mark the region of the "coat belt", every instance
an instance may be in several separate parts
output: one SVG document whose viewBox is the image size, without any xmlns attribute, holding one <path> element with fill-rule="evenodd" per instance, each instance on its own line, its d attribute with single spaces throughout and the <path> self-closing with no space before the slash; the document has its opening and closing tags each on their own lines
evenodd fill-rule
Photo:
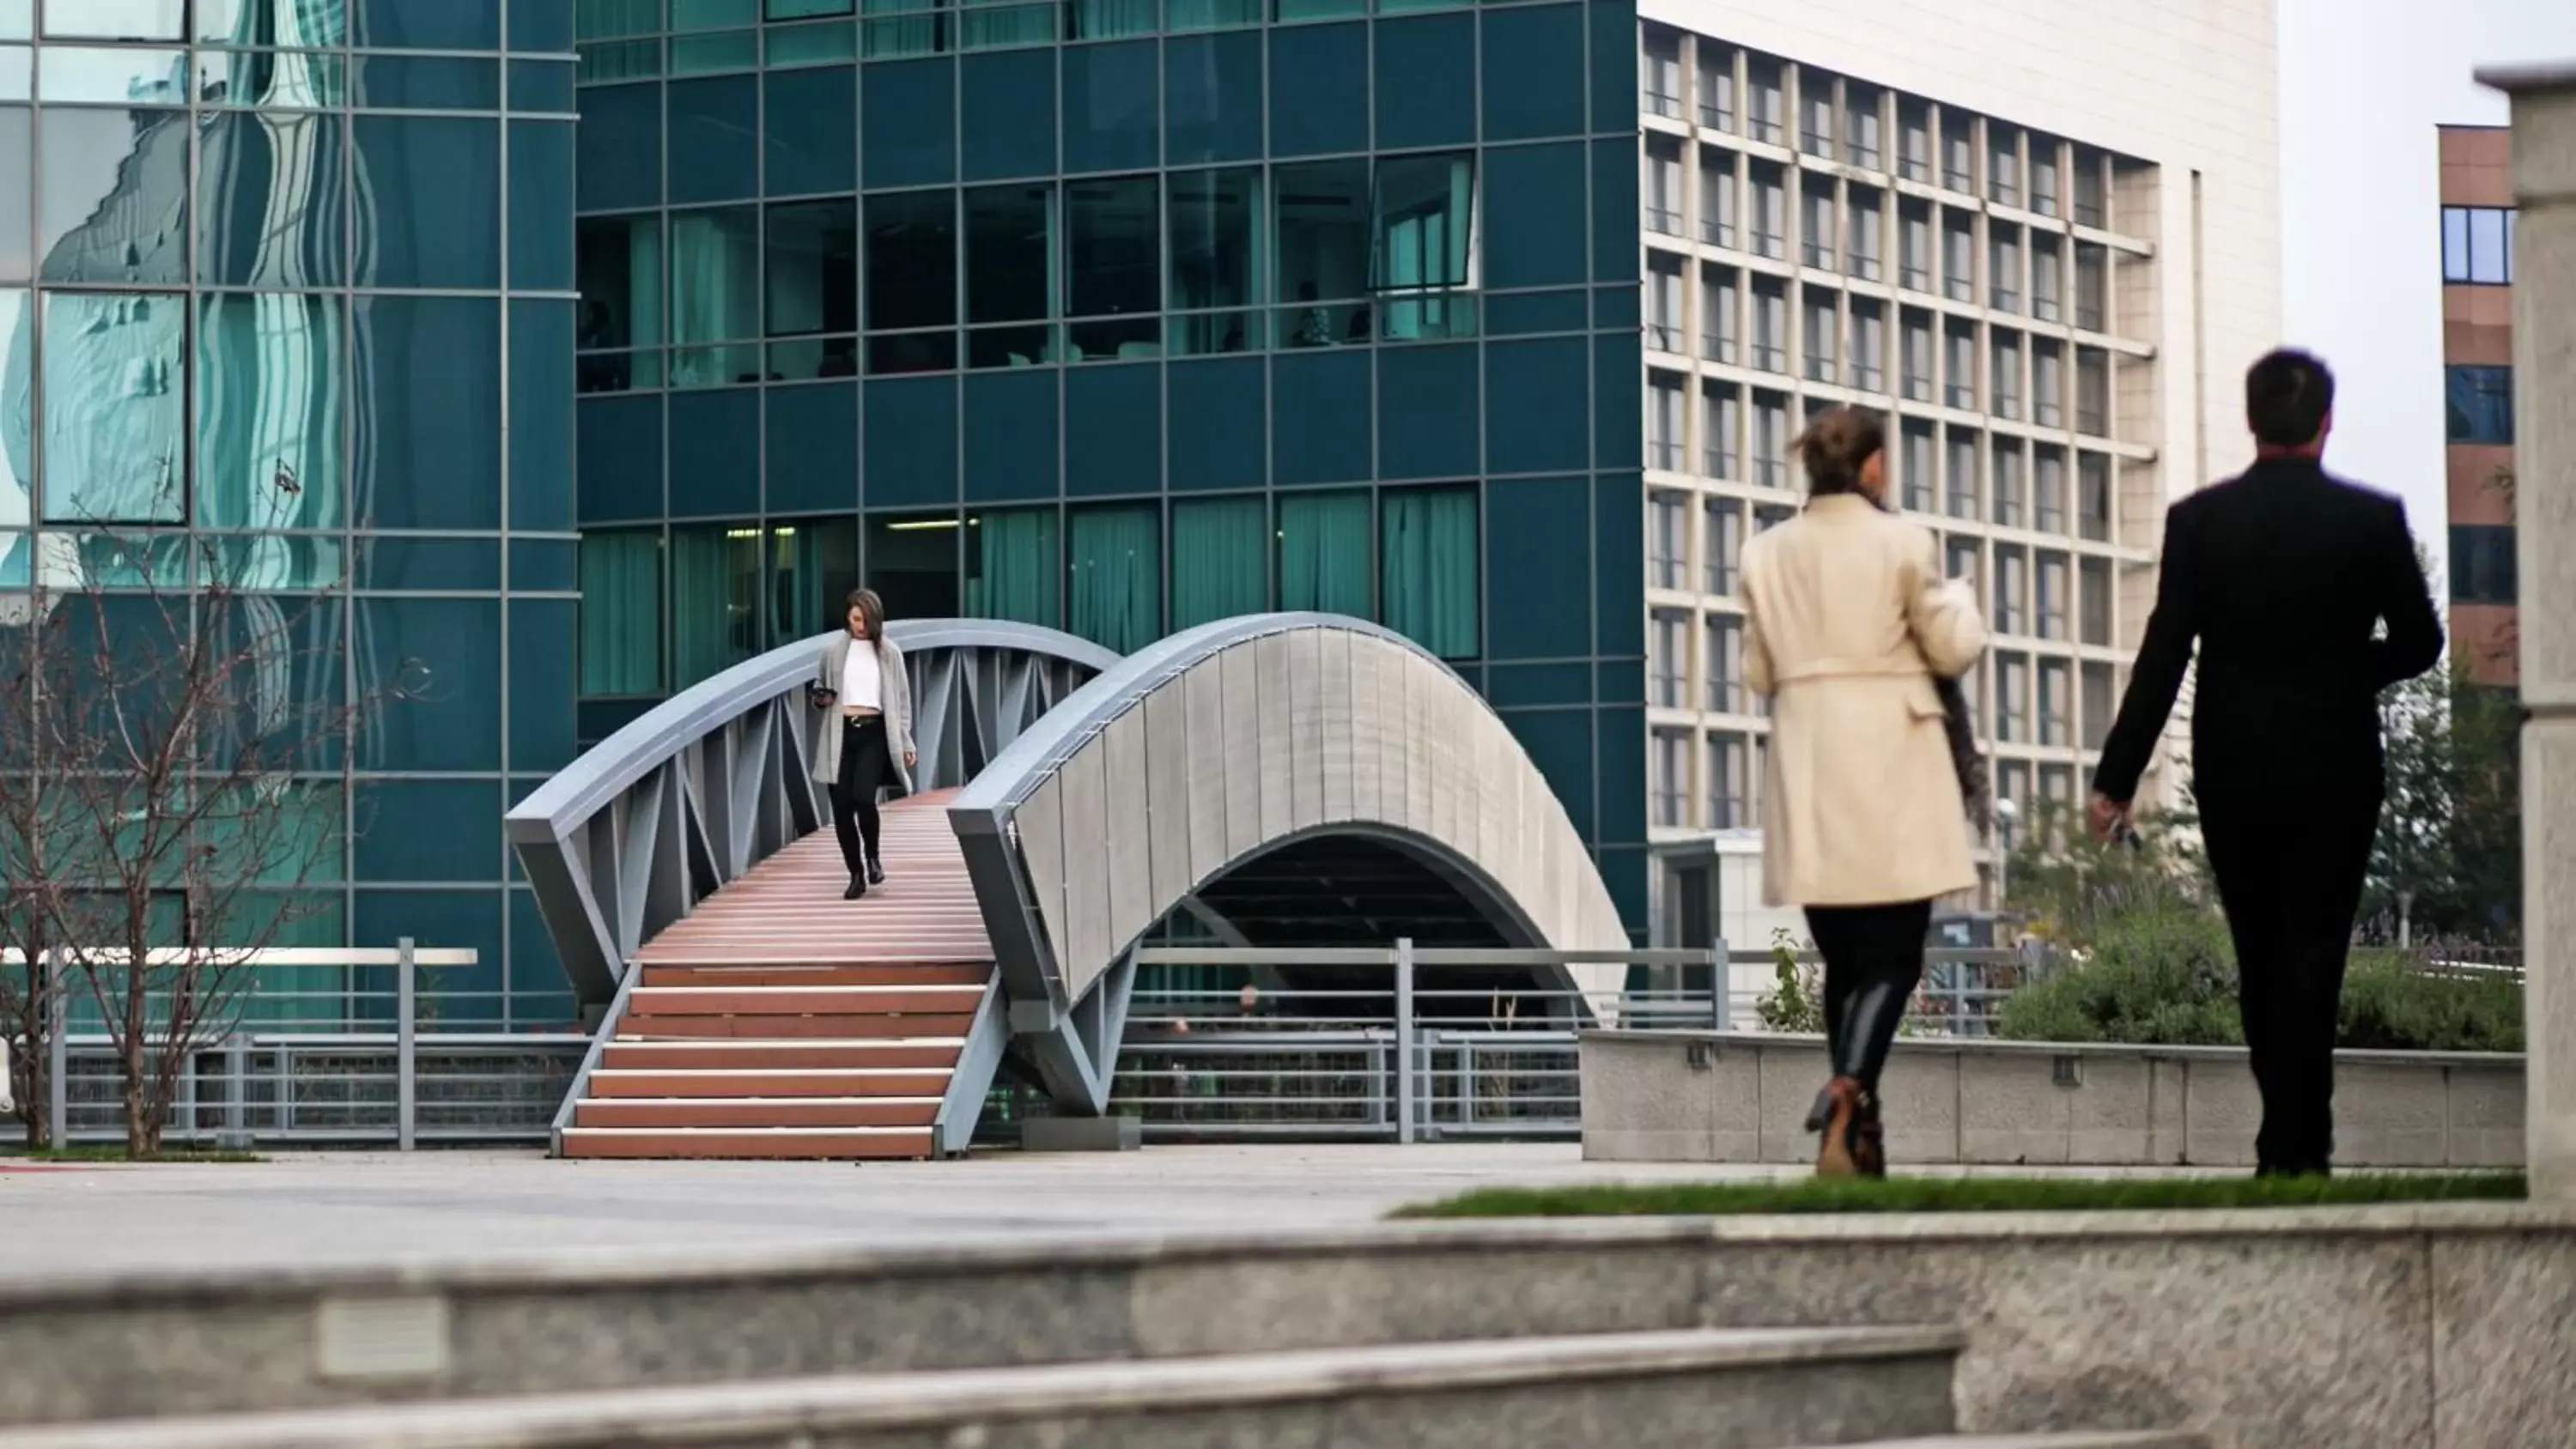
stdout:
<svg viewBox="0 0 2576 1449">
<path fill-rule="evenodd" d="M 1828 658 L 1816 660 L 1792 667 L 1774 669 L 1774 681 L 1781 686 L 1823 680 L 1851 678 L 1918 678 L 1931 682 L 1931 673 L 1920 660 L 1893 659 L 1863 661 Z"/>
</svg>

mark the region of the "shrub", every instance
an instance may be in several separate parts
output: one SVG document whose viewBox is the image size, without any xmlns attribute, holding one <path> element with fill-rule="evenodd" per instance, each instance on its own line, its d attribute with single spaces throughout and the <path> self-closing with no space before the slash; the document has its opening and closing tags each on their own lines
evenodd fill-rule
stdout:
<svg viewBox="0 0 2576 1449">
<path fill-rule="evenodd" d="M 2007 1001 L 2000 1025 L 2001 1035 L 2013 1039 L 2179 1045 L 2240 1045 L 2233 963 L 2224 928 L 2207 914 L 2167 910 L 2117 920 L 2099 931 L 2090 960 L 2020 989 Z"/>
<path fill-rule="evenodd" d="M 2218 919 L 2199 913 L 2167 912 L 2121 920 L 2102 932 L 2090 961 L 2025 987 L 2008 999 L 2000 1023 L 2000 1034 L 2009 1039 L 2159 1045 L 2242 1045 L 2235 965 L 2226 930 Z M 2518 1052 L 2523 1049 L 2522 991 L 2511 979 L 2430 975 L 2398 952 L 2356 952 L 2351 962 L 2340 1006 L 2338 1045 L 2349 1049 Z"/>
</svg>

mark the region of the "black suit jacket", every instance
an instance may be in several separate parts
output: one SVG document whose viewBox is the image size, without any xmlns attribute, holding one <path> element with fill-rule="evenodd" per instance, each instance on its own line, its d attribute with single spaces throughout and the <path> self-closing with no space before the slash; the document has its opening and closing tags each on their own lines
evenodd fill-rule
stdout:
<svg viewBox="0 0 2576 1449">
<path fill-rule="evenodd" d="M 2376 696 L 2387 686 L 2430 669 L 2442 655 L 2443 635 L 2400 501 L 2336 479 L 2311 460 L 2273 459 L 2176 503 L 2168 512 L 2156 601 L 2118 719 L 2106 743 L 2094 788 L 2114 801 L 2130 801 L 2152 756 L 2198 642 L 2200 663 L 2193 713 L 2193 778 L 2200 791 L 2284 788 L 2381 789 L 2383 761 Z"/>
</svg>

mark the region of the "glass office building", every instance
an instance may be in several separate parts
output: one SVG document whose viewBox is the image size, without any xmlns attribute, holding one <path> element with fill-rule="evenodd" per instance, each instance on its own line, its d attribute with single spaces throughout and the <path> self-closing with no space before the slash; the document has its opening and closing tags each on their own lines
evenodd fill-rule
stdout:
<svg viewBox="0 0 2576 1449">
<path fill-rule="evenodd" d="M 897 616 L 979 615 L 1058 626 L 1124 652 L 1196 622 L 1277 607 L 1378 618 L 1439 653 L 1500 707 L 1600 854 L 1632 922 L 1644 922 L 1645 818 L 1635 15 L 1631 4 L 1330 0 L 1064 0 L 958 5 L 930 0 L 581 0 L 578 150 L 580 735 L 595 740 L 654 701 L 747 657 L 829 627 L 854 580 L 878 587 Z"/>
<path fill-rule="evenodd" d="M 389 944 L 399 936 L 480 949 L 483 965 L 436 983 L 457 1025 L 561 1023 L 571 1009 L 532 904 L 511 882 L 498 822 L 507 800 L 572 757 L 578 600 L 573 501 L 575 63 L 572 1 L 422 0 L 0 0 L 0 590 L 61 590 L 209 577 L 286 599 L 341 676 L 316 669 L 296 687 L 332 698 L 405 693 L 366 730 L 338 787 L 346 801 L 292 944 Z M 260 1014 L 341 1016 L 341 1004 L 317 999 Z"/>
</svg>

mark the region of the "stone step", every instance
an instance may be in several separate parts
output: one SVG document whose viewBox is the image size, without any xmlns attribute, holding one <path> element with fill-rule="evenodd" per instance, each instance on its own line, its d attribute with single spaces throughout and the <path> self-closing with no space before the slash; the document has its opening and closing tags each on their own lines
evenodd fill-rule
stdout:
<svg viewBox="0 0 2576 1449">
<path fill-rule="evenodd" d="M 2207 1437 L 2197 1433 L 2177 1430 L 2082 1433 L 1998 1434 L 1962 1434 L 1889 1441 L 1874 1441 L 1852 1449 L 2210 1449 Z"/>
<path fill-rule="evenodd" d="M 749 1160 L 927 1159 L 936 1155 L 933 1130 L 926 1124 L 915 1126 L 602 1127 L 573 1127 L 562 1130 L 563 1155 L 568 1158 L 600 1159 Z"/>
<path fill-rule="evenodd" d="M 832 1097 L 802 1099 L 697 1097 L 625 1098 L 586 1101 L 575 1107 L 574 1128 L 656 1128 L 929 1127 L 935 1120 L 942 1097 L 932 1096 Z"/>
<path fill-rule="evenodd" d="M 579 1449 L 608 1444 L 776 1449 L 827 1442 L 839 1449 L 908 1449 L 926 1444 L 1042 1445 L 1057 1449 L 1168 1449 L 1220 1443 L 1247 1449 L 1322 1444 L 1474 1444 L 1492 1449 L 1568 1449 L 1615 1425 L 1618 1449 L 1784 1449 L 1946 1433 L 1953 1427 L 1951 1376 L 1961 1337 L 1952 1329 L 1895 1327 L 1868 1329 L 1703 1329 L 1326 1349 L 1264 1354 L 669 1386 L 658 1384 L 619 1391 L 113 1423 L 0 1432 L 0 1449 Z"/>
</svg>

